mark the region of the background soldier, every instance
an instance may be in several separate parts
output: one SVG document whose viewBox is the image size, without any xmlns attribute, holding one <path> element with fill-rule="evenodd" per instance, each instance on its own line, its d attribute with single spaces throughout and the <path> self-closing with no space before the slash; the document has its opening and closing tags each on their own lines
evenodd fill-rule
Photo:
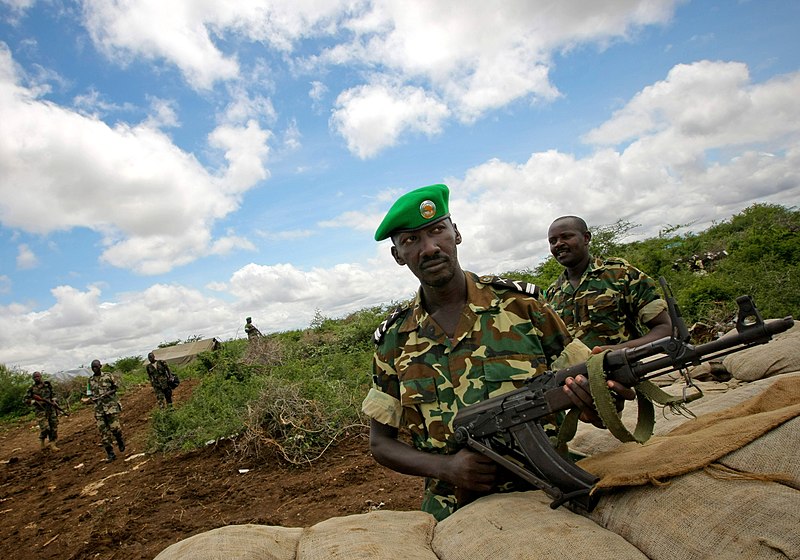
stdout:
<svg viewBox="0 0 800 560">
<path fill-rule="evenodd" d="M 112 444 L 112 435 L 116 440 L 120 452 L 124 452 L 125 448 L 119 417 L 121 406 L 116 394 L 117 387 L 110 373 L 101 371 L 102 366 L 100 360 L 93 360 L 91 364 L 93 375 L 89 380 L 87 386 L 87 396 L 81 399 L 84 403 L 93 402 L 95 406 L 95 419 L 101 436 L 101 440 L 107 455 L 107 462 L 115 461 L 116 457 Z"/>
<path fill-rule="evenodd" d="M 590 252 L 591 234 L 584 220 L 575 216 L 565 216 L 555 220 L 549 227 L 548 238 L 551 254 L 564 268 L 563 274 L 546 290 L 546 299 L 563 320 L 572 336 L 579 339 L 595 351 L 639 346 L 671 335 L 672 326 L 665 301 L 661 298 L 654 280 L 622 259 L 613 257 L 593 258 Z"/>
<path fill-rule="evenodd" d="M 34 384 L 27 390 L 24 400 L 28 405 L 32 405 L 36 416 L 40 432 L 39 436 L 41 449 L 47 449 L 49 439 L 49 445 L 52 450 L 58 451 L 60 449 L 56 445 L 58 422 L 58 411 L 54 405 L 55 401 L 55 395 L 50 381 L 43 381 L 41 373 L 37 371 L 32 374 Z"/>
<path fill-rule="evenodd" d="M 246 317 L 246 323 L 244 329 L 249 339 L 257 338 L 263 335 L 256 326 L 252 324 L 252 317 Z"/>
<path fill-rule="evenodd" d="M 155 393 L 159 408 L 163 409 L 168 406 L 172 407 L 172 391 L 173 385 L 172 383 L 173 375 L 168 366 L 163 360 L 156 360 L 153 351 L 148 354 L 149 362 L 146 367 L 147 373 Z"/>
</svg>

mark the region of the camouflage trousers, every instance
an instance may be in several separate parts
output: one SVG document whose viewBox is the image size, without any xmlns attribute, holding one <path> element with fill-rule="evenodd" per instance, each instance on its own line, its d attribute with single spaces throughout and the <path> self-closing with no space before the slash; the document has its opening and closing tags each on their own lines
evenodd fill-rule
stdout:
<svg viewBox="0 0 800 560">
<path fill-rule="evenodd" d="M 121 438 L 122 436 L 121 424 L 119 420 L 119 413 L 95 413 L 96 424 L 100 433 L 102 443 L 104 447 L 112 446 L 113 442 L 113 438 Z"/>
<path fill-rule="evenodd" d="M 159 408 L 163 409 L 167 407 L 172 405 L 172 389 L 168 388 L 153 387 Z"/>
<path fill-rule="evenodd" d="M 49 441 L 54 441 L 57 439 L 58 417 L 55 410 L 50 410 L 48 411 L 37 411 L 36 414 L 37 421 L 40 432 L 39 439 L 42 440 L 49 439 Z"/>
<path fill-rule="evenodd" d="M 458 507 L 456 498 L 454 494 L 444 494 L 436 492 L 446 492 L 447 487 L 451 488 L 453 487 L 442 482 L 431 479 L 426 479 L 425 489 L 421 506 L 422 511 L 429 513 L 435 517 L 437 521 L 441 521 L 454 512 Z"/>
</svg>

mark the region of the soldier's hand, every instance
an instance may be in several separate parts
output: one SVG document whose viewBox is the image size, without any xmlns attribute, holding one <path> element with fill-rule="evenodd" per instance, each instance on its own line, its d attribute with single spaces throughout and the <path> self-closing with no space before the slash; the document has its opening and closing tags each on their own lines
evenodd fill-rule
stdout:
<svg viewBox="0 0 800 560">
<path fill-rule="evenodd" d="M 590 390 L 588 378 L 582 375 L 578 375 L 573 378 L 566 378 L 563 389 L 573 403 L 580 411 L 580 420 L 584 422 L 590 423 L 598 427 L 605 428 L 603 423 L 595 408 L 593 399 Z M 623 400 L 633 400 L 636 394 L 634 390 L 614 381 L 608 380 L 607 384 L 610 390 L 623 399 L 617 403 L 618 410 L 622 410 Z"/>
<path fill-rule="evenodd" d="M 448 472 L 443 474 L 441 478 L 453 484 L 460 489 L 479 492 L 489 492 L 494 488 L 496 477 L 497 464 L 484 455 L 468 449 L 461 449 L 455 454 L 450 456 L 450 460 L 448 464 Z"/>
<path fill-rule="evenodd" d="M 82 403 L 86 404 L 92 401 L 91 400 L 89 397 L 83 397 L 80 399 Z"/>
</svg>

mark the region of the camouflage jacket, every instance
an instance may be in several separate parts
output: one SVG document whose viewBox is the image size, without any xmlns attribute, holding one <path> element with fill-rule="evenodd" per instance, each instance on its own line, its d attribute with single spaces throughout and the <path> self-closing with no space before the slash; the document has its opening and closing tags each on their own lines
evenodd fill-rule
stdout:
<svg viewBox="0 0 800 560">
<path fill-rule="evenodd" d="M 54 408 L 50 405 L 34 399 L 34 395 L 51 401 L 54 399 L 55 395 L 52 385 L 49 381 L 43 381 L 40 385 L 34 384 L 28 388 L 24 397 L 23 401 L 27 403 L 30 402 L 36 412 L 43 411 L 48 411 Z"/>
<path fill-rule="evenodd" d="M 95 406 L 95 414 L 115 414 L 121 412 L 121 407 L 116 394 L 117 386 L 111 374 L 107 372 L 103 372 L 99 375 L 94 375 L 89 378 L 87 385 L 87 396 L 91 397 Z"/>
<path fill-rule="evenodd" d="M 251 323 L 246 323 L 244 329 L 249 339 L 256 338 L 262 336 L 262 335 L 258 328 Z"/>
<path fill-rule="evenodd" d="M 167 364 L 162 360 L 156 360 L 155 363 L 148 363 L 146 369 L 152 388 L 164 391 L 165 390 L 170 389 L 170 379 L 172 375 Z"/>
<path fill-rule="evenodd" d="M 364 413 L 379 422 L 397 428 L 405 428 L 410 432 L 413 446 L 419 450 L 449 454 L 458 450 L 453 435 L 453 421 L 459 409 L 520 387 L 525 379 L 553 368 L 558 368 L 585 360 L 589 351 L 580 341 L 573 341 L 560 319 L 535 290 L 523 291 L 528 285 L 488 276 L 479 277 L 467 271 L 467 303 L 452 341 L 422 307 L 419 293 L 410 305 L 397 311 L 376 331 L 377 347 L 373 359 L 373 386 L 361 406 Z M 443 496 L 452 496 L 453 488 L 430 478 L 426 483 L 427 491 Z"/>
<path fill-rule="evenodd" d="M 647 331 L 645 324 L 667 308 L 666 302 L 660 297 L 655 281 L 623 259 L 611 257 L 604 259 L 591 259 L 577 288 L 572 287 L 564 271 L 546 291 L 546 299 L 561 317 L 572 335 L 582 341 L 590 348 L 601 345 L 614 345 L 643 336 Z"/>
</svg>

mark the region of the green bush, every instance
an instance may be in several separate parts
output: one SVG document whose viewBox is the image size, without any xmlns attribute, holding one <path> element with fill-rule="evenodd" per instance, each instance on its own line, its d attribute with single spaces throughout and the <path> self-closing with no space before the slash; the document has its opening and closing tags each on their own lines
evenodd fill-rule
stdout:
<svg viewBox="0 0 800 560">
<path fill-rule="evenodd" d="M 144 362 L 141 356 L 131 356 L 119 359 L 111 365 L 112 371 L 123 374 L 130 373 L 139 368 L 143 368 Z"/>
<path fill-rule="evenodd" d="M 32 377 L 26 372 L 8 369 L 5 365 L 0 364 L 0 418 L 8 419 L 24 415 L 30 412 L 30 407 L 22 401 L 28 388 L 32 383 Z"/>
</svg>

